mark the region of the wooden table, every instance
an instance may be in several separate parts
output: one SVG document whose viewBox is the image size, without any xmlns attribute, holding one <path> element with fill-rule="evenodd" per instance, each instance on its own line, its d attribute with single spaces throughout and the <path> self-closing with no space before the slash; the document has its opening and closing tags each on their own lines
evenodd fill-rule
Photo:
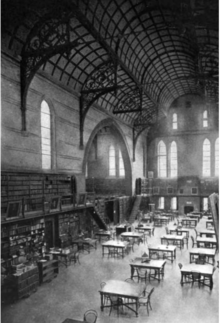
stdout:
<svg viewBox="0 0 220 323">
<path fill-rule="evenodd" d="M 193 219 L 188 217 L 189 218 L 185 217 L 187 218 L 183 218 L 179 220 L 182 224 L 183 227 L 191 227 L 189 228 L 193 227 L 193 228 L 197 226 L 197 219 Z"/>
<path fill-rule="evenodd" d="M 61 264 L 62 264 L 67 267 L 69 263 L 69 257 L 71 253 L 72 252 L 66 253 L 62 252 L 62 248 L 61 250 L 57 250 L 49 251 L 49 253 L 53 255 L 53 259 L 58 260 L 60 265 Z"/>
<path fill-rule="evenodd" d="M 154 235 L 153 231 L 154 233 L 154 227 L 150 226 L 142 225 L 144 226 L 139 226 L 134 228 L 138 231 L 145 231 L 149 232 L 150 237 L 152 235 Z"/>
<path fill-rule="evenodd" d="M 211 290 L 213 286 L 212 272 L 213 274 L 213 266 L 209 265 L 201 265 L 193 264 L 189 264 L 187 265 L 183 265 L 183 267 L 181 269 L 181 286 L 184 286 L 182 285 L 188 283 L 192 283 L 192 281 L 190 279 L 186 280 L 187 276 L 190 277 L 190 276 L 193 270 L 194 271 L 199 272 L 203 277 L 208 278 L 209 282 L 208 286 L 209 286 Z"/>
<path fill-rule="evenodd" d="M 204 235 L 207 237 L 207 235 L 212 236 L 216 236 L 216 234 L 214 230 L 204 229 L 200 229 L 198 233 L 201 238 L 203 234 Z"/>
<path fill-rule="evenodd" d="M 212 246 L 209 248 L 216 248 L 217 246 L 217 242 L 216 238 L 199 237 L 198 237 L 197 238 L 197 246 L 199 249 L 200 245 L 205 244 L 205 246 L 210 245 Z"/>
<path fill-rule="evenodd" d="M 98 236 L 99 240 L 100 243 L 102 237 L 107 237 L 109 240 L 111 236 L 111 232 L 109 231 L 101 231 L 94 234 L 96 235 L 94 236 Z"/>
<path fill-rule="evenodd" d="M 174 245 L 178 246 L 181 250 L 184 246 L 184 241 L 183 243 L 184 236 L 180 235 L 163 235 L 165 236 L 161 236 L 161 244 L 164 244 L 165 241 L 166 244 L 170 244 L 170 242 Z"/>
<path fill-rule="evenodd" d="M 159 256 L 159 257 L 163 258 L 164 256 L 160 254 L 163 253 L 163 254 L 166 253 L 171 255 L 169 256 L 166 255 L 166 259 L 171 261 L 172 263 L 175 258 L 176 260 L 176 247 L 174 246 L 168 245 L 170 246 L 161 245 L 158 245 L 154 246 L 150 246 L 148 247 L 149 251 L 149 257 L 151 258 L 153 253 L 157 252 Z"/>
<path fill-rule="evenodd" d="M 143 238 L 143 233 L 131 232 L 123 232 L 125 233 L 121 233 L 121 237 L 123 241 L 124 238 L 133 238 L 135 240 L 137 239 L 138 240 L 142 238 Z"/>
<path fill-rule="evenodd" d="M 157 226 L 162 226 L 163 224 L 166 225 L 168 224 L 169 220 L 168 218 L 163 216 L 164 217 L 154 217 L 154 225 Z"/>
<path fill-rule="evenodd" d="M 174 233 L 179 233 L 177 232 L 185 233 L 186 237 L 189 237 L 189 234 L 190 230 L 186 228 L 177 228 L 177 226 L 173 226 L 171 227 L 172 226 L 168 227 L 168 231 L 169 230 L 171 234 Z"/>
<path fill-rule="evenodd" d="M 83 251 L 85 250 L 89 252 L 87 253 L 90 253 L 90 249 L 93 248 L 97 249 L 97 239 L 85 238 L 84 239 L 80 238 L 78 239 L 76 239 L 72 241 L 72 245 L 76 244 L 78 247 L 81 243 L 83 247 Z"/>
<path fill-rule="evenodd" d="M 138 308 L 139 310 L 138 301 L 139 297 L 141 297 L 145 289 L 145 285 L 143 284 L 132 284 L 124 281 L 116 280 L 108 280 L 103 288 L 98 292 L 100 292 L 101 300 L 101 310 L 102 312 L 105 307 L 109 307 L 112 305 L 104 305 L 104 297 L 109 296 L 117 296 L 122 298 L 126 298 L 127 302 L 122 304 L 125 306 L 135 313 L 137 317 L 138 315 Z M 135 309 L 129 306 L 130 305 L 135 305 Z"/>
<path fill-rule="evenodd" d="M 102 244 L 102 256 L 106 255 L 104 254 L 109 254 L 109 248 L 115 248 L 118 252 L 118 248 L 120 250 L 121 248 L 121 253 L 117 253 L 120 255 L 123 257 L 124 257 L 125 252 L 124 252 L 126 247 L 128 243 L 129 242 L 123 241 L 125 242 L 113 240 L 110 240 Z M 108 249 L 108 253 L 105 253 L 104 250 L 106 248 Z"/>
<path fill-rule="evenodd" d="M 148 262 L 137 261 L 130 263 L 131 269 L 131 277 L 133 280 L 135 270 L 136 268 L 145 269 L 151 269 L 155 270 L 157 274 L 153 275 L 150 272 L 149 277 L 149 281 L 151 277 L 159 281 L 164 278 L 164 267 L 166 263 L 166 261 L 164 260 L 151 260 Z"/>
<path fill-rule="evenodd" d="M 199 216 L 201 215 L 197 214 L 190 213 L 186 215 L 188 217 L 193 219 L 197 219 L 198 223 L 199 222 L 201 217 Z"/>
<path fill-rule="evenodd" d="M 194 262 L 193 261 L 193 256 L 198 256 L 202 254 L 206 256 L 207 259 L 208 257 L 208 262 L 206 262 L 206 263 L 214 265 L 215 261 L 215 255 L 216 251 L 215 249 L 205 248 L 192 248 L 190 251 L 190 263 Z M 209 262 L 210 257 L 212 259 L 212 263 Z"/>
</svg>

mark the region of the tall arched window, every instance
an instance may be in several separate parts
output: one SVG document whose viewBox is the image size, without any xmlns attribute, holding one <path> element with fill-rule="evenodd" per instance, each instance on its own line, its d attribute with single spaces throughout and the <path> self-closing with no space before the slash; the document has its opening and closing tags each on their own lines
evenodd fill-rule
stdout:
<svg viewBox="0 0 220 323">
<path fill-rule="evenodd" d="M 119 177 L 124 177 L 125 175 L 124 163 L 122 155 L 120 149 L 119 152 Z"/>
<path fill-rule="evenodd" d="M 165 200 L 164 197 L 159 197 L 158 204 L 158 208 L 160 209 L 164 209 L 164 204 Z"/>
<path fill-rule="evenodd" d="M 177 123 L 177 114 L 175 113 L 173 113 L 172 118 L 172 129 L 177 129 L 178 128 Z"/>
<path fill-rule="evenodd" d="M 176 142 L 173 141 L 171 144 L 170 151 L 170 177 L 177 177 L 177 147 Z"/>
<path fill-rule="evenodd" d="M 215 176 L 219 176 L 219 138 L 217 138 L 215 142 Z"/>
<path fill-rule="evenodd" d="M 116 159 L 115 148 L 112 144 L 109 148 L 109 176 L 116 176 Z"/>
<path fill-rule="evenodd" d="M 41 144 L 42 164 L 42 168 L 45 169 L 51 169 L 51 116 L 50 109 L 46 101 L 44 99 L 41 104 Z"/>
<path fill-rule="evenodd" d="M 177 197 L 172 197 L 171 200 L 171 210 L 177 210 Z"/>
<path fill-rule="evenodd" d="M 203 115 L 203 127 L 208 127 L 208 114 L 207 110 L 204 110 Z"/>
<path fill-rule="evenodd" d="M 211 174 L 211 157 L 210 159 L 211 155 L 210 142 L 208 139 L 205 139 L 203 143 L 203 176 L 210 176 Z"/>
<path fill-rule="evenodd" d="M 166 147 L 163 141 L 160 141 L 158 144 L 158 177 L 163 177 L 161 178 L 167 177 L 167 158 Z"/>
</svg>

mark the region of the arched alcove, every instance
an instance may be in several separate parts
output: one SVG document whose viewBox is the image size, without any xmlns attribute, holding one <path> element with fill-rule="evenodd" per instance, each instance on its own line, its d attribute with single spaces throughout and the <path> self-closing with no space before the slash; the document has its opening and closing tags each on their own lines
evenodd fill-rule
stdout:
<svg viewBox="0 0 220 323">
<path fill-rule="evenodd" d="M 87 183 L 92 181 L 96 183 L 96 193 L 108 194 L 131 195 L 132 193 L 132 179 L 131 162 L 125 137 L 120 128 L 112 119 L 108 118 L 100 122 L 94 129 L 86 145 L 82 171 L 85 173 L 88 173 Z M 120 176 L 119 171 L 120 170 L 116 170 L 115 176 L 110 176 L 108 170 L 109 155 L 108 152 L 110 145 L 114 145 L 116 149 L 116 167 L 119 167 L 119 158 L 121 153 L 124 164 L 125 176 Z M 105 187 L 105 193 L 101 188 L 101 183 L 103 183 Z"/>
</svg>

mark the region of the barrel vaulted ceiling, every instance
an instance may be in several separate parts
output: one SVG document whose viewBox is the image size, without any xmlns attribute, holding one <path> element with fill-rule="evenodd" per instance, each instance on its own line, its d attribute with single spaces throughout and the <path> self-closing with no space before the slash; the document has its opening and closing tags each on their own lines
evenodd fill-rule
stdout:
<svg viewBox="0 0 220 323">
<path fill-rule="evenodd" d="M 2 49 L 20 59 L 21 71 L 21 106 L 25 112 L 26 96 L 30 84 L 36 72 L 42 70 L 59 83 L 79 93 L 80 97 L 80 120 L 82 129 L 87 112 L 92 104 L 96 104 L 105 109 L 131 126 L 136 134 L 148 128 L 163 115 L 175 99 L 186 94 L 199 94 L 206 100 L 218 102 L 218 0 L 156 0 L 152 1 L 142 0 L 55 0 L 34 1 L 26 0 L 14 1 L 2 0 Z"/>
</svg>

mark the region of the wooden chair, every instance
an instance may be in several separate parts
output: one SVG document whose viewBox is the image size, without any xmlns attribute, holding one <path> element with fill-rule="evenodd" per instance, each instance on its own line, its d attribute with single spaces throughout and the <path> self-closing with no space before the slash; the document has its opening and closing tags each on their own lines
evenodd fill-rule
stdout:
<svg viewBox="0 0 220 323">
<path fill-rule="evenodd" d="M 152 288 L 147 297 L 139 297 L 138 301 L 138 305 L 139 307 L 142 306 L 146 306 L 148 315 L 149 317 L 149 306 L 152 311 L 151 302 L 151 296 L 154 290 L 154 288 Z"/>
<path fill-rule="evenodd" d="M 140 281 L 145 281 L 145 283 L 146 283 L 148 271 L 146 269 L 140 268 L 135 269 L 137 270 L 138 283 Z"/>
<path fill-rule="evenodd" d="M 206 255 L 204 254 L 199 254 L 198 258 L 195 260 L 196 265 L 197 264 L 200 264 L 204 265 L 206 262 Z"/>
<path fill-rule="evenodd" d="M 201 276 L 200 272 L 195 271 L 191 271 L 192 285 L 193 287 L 194 283 L 198 283 L 199 289 L 200 287 L 201 280 Z"/>
<path fill-rule="evenodd" d="M 95 323 L 97 319 L 98 315 L 96 311 L 91 309 L 89 310 L 87 310 L 84 314 L 83 320 L 86 322 L 91 323 Z"/>
<path fill-rule="evenodd" d="M 76 263 L 77 261 L 80 265 L 79 256 L 79 252 L 78 251 L 76 252 L 72 252 L 69 257 L 69 261 L 70 265 L 72 262 Z"/>
<path fill-rule="evenodd" d="M 193 236 L 191 236 L 192 244 L 192 248 L 197 247 L 197 242 L 195 241 Z"/>
<path fill-rule="evenodd" d="M 204 286 L 212 287 L 211 286 L 211 281 L 213 278 L 214 273 L 216 269 L 216 267 L 213 267 L 212 276 L 213 277 L 208 276 L 204 276 L 204 275 L 201 276 L 201 280 L 200 283 Z"/>
<path fill-rule="evenodd" d="M 109 314 L 110 317 L 113 308 L 116 309 L 117 309 L 117 316 L 119 316 L 119 310 L 121 306 L 123 311 L 123 304 L 124 306 L 123 300 L 122 298 L 115 296 L 109 295 L 110 300 L 111 304 Z"/>
</svg>

